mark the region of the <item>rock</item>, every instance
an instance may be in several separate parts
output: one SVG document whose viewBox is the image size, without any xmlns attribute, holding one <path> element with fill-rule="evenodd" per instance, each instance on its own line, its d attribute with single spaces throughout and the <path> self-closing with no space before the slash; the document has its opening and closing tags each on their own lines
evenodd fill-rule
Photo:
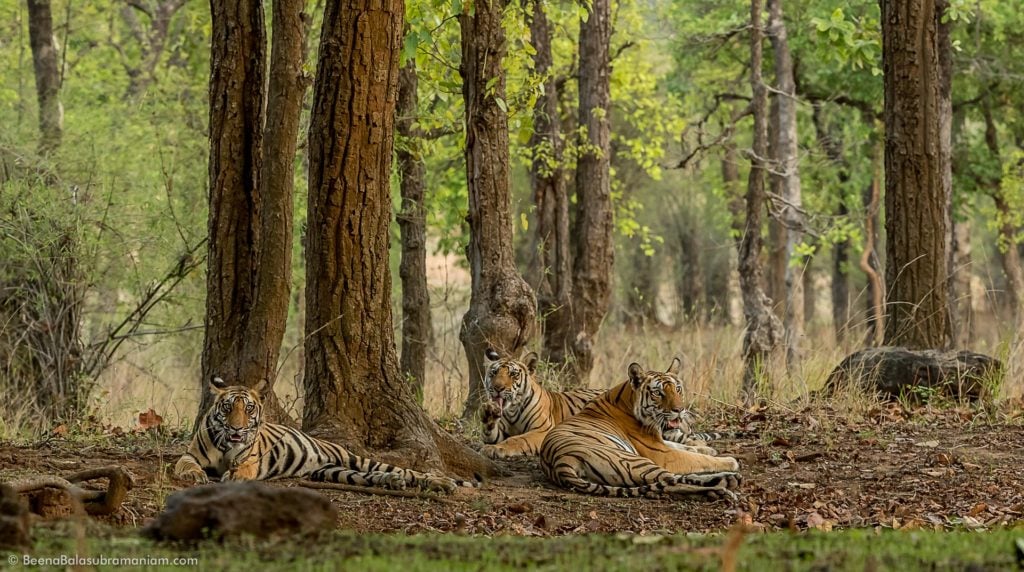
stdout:
<svg viewBox="0 0 1024 572">
<path fill-rule="evenodd" d="M 13 488 L 3 483 L 0 487 L 0 550 L 9 550 L 17 552 L 27 552 L 32 546 L 30 531 L 31 522 L 28 508 Z"/>
<path fill-rule="evenodd" d="M 211 537 L 216 538 L 250 535 L 260 538 L 300 535 L 311 535 L 333 529 L 337 520 L 337 513 L 327 497 L 307 489 L 274 487 L 260 482 L 250 481 L 212 484 L 187 489 L 174 493 L 167 498 L 165 510 L 143 530 L 143 534 L 156 540 L 193 541 Z"/>
<path fill-rule="evenodd" d="M 934 397 L 974 400 L 984 397 L 1002 381 L 1005 371 L 1002 362 L 987 355 L 966 351 L 909 350 L 901 347 L 880 347 L 861 350 L 846 357 L 829 376 L 824 389 L 826 395 L 831 395 L 840 387 L 852 386 L 875 390 L 884 398 L 893 399 L 902 397 L 918 402 L 925 402 Z"/>
</svg>

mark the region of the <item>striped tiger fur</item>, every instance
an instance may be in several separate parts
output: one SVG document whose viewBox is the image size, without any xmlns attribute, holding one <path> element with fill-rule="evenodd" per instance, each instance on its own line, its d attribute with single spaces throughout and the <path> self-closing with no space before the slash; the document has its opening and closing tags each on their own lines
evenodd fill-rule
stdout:
<svg viewBox="0 0 1024 572">
<path fill-rule="evenodd" d="M 601 394 L 605 390 L 591 389 L 578 389 L 562 392 L 549 391 L 537 382 L 535 376 L 536 366 L 539 359 L 536 353 L 530 352 L 521 361 L 509 358 L 501 358 L 495 350 L 489 348 L 485 355 L 485 376 L 484 383 L 489 399 L 481 409 L 481 421 L 484 428 L 482 453 L 492 459 L 537 455 L 544 437 L 551 428 L 580 411 L 588 403 Z"/>
<path fill-rule="evenodd" d="M 536 380 L 535 373 L 539 357 L 532 351 L 520 360 L 501 357 L 493 348 L 485 352 L 485 373 L 484 384 L 489 400 L 482 406 L 480 415 L 483 426 L 483 440 L 485 444 L 480 452 L 493 459 L 536 455 L 547 432 L 567 418 L 576 414 L 607 390 L 582 388 L 561 392 L 548 391 Z M 722 437 L 720 433 L 691 433 L 689 423 L 689 412 L 677 428 L 665 430 L 664 439 L 689 446 L 695 451 L 714 455 L 715 451 L 707 446 L 707 442 Z"/>
<path fill-rule="evenodd" d="M 202 420 L 188 450 L 175 465 L 175 475 L 179 478 L 206 484 L 211 476 L 222 481 L 239 480 L 264 480 L 293 477 L 308 477 L 312 480 L 396 489 L 412 487 L 435 491 L 452 492 L 459 486 L 479 486 L 478 482 L 460 480 L 401 468 L 355 455 L 339 445 L 314 438 L 290 427 L 264 422 L 262 418 L 262 394 L 270 388 L 265 379 L 254 388 L 230 386 L 219 377 L 211 379 L 210 387 L 215 397 L 213 404 Z"/>
<path fill-rule="evenodd" d="M 636 363 L 629 365 L 627 381 L 609 390 L 584 408 L 581 412 L 553 428 L 543 441 L 540 453 L 542 469 L 554 483 L 577 492 L 605 496 L 640 496 L 670 494 L 709 493 L 714 496 L 733 496 L 740 483 L 739 464 L 733 457 L 717 457 L 697 452 L 686 446 L 663 440 L 664 430 L 679 429 L 685 424 L 686 411 L 678 376 L 680 361 L 676 358 L 666 372 L 645 371 Z"/>
</svg>

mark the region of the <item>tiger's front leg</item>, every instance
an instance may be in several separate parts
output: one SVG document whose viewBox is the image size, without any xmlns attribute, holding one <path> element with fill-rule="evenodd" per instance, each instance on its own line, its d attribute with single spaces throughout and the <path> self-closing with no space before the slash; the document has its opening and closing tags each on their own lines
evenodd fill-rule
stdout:
<svg viewBox="0 0 1024 572">
<path fill-rule="evenodd" d="M 175 466 L 174 473 L 175 477 L 179 479 L 192 481 L 197 484 L 207 484 L 209 480 L 205 472 L 194 456 L 190 453 L 185 453 L 177 462 Z"/>
<path fill-rule="evenodd" d="M 523 456 L 530 456 L 537 455 L 548 431 L 544 430 L 535 430 L 519 435 L 510 437 L 504 441 L 496 445 L 486 445 L 481 448 L 481 453 L 492 459 L 502 459 Z"/>
<path fill-rule="evenodd" d="M 223 472 L 221 478 L 221 482 L 232 481 L 257 480 L 259 476 L 259 467 L 258 458 L 252 457 L 238 465 L 228 469 Z M 283 475 L 267 475 L 263 477 L 264 480 Z"/>
<path fill-rule="evenodd" d="M 501 442 L 506 437 L 506 431 L 504 431 L 504 423 L 501 410 L 494 402 L 486 402 L 481 407 L 480 414 L 480 418 L 483 429 L 482 439 L 485 444 L 493 444 Z"/>
<path fill-rule="evenodd" d="M 659 458 L 652 458 L 657 464 L 674 473 L 681 474 L 727 472 L 734 472 L 739 470 L 739 463 L 734 457 L 719 457 L 673 448 L 656 456 Z"/>
</svg>

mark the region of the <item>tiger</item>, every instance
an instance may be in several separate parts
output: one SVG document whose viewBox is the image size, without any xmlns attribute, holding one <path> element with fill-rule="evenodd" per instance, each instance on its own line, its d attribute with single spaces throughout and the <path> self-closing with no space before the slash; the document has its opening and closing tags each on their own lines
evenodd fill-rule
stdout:
<svg viewBox="0 0 1024 572">
<path fill-rule="evenodd" d="M 414 487 L 430 491 L 450 493 L 460 486 L 479 487 L 479 481 L 468 481 L 409 470 L 355 455 L 337 444 L 317 439 L 291 427 L 263 421 L 263 397 L 271 386 L 265 379 L 252 388 L 239 385 L 228 385 L 221 377 L 213 377 L 208 384 L 215 400 L 202 419 L 186 453 L 177 461 L 174 471 L 177 478 L 202 484 L 214 477 L 222 481 L 261 480 L 306 476 L 312 480 L 391 489 Z"/>
<path fill-rule="evenodd" d="M 682 384 L 678 377 L 680 361 L 677 357 L 665 372 L 646 371 L 637 363 L 629 364 L 627 381 L 610 389 L 588 405 L 579 413 L 556 426 L 548 432 L 542 443 L 540 454 L 542 468 L 549 479 L 558 485 L 576 492 L 602 496 L 654 496 L 695 493 L 733 497 L 742 480 L 738 461 L 732 457 L 718 457 L 697 452 L 684 445 L 663 440 L 665 429 L 679 429 L 686 423 Z"/>
<path fill-rule="evenodd" d="M 503 459 L 522 456 L 536 456 L 545 436 L 555 425 L 576 414 L 607 390 L 582 388 L 561 392 L 548 391 L 535 378 L 539 358 L 535 352 L 530 352 L 520 360 L 500 357 L 497 351 L 490 348 L 485 351 L 485 375 L 484 384 L 489 400 L 481 407 L 480 418 L 483 428 L 481 453 L 493 459 Z M 707 446 L 707 442 L 724 437 L 719 433 L 691 433 L 689 423 L 690 415 L 688 411 L 678 427 L 665 430 L 664 438 L 691 447 L 693 451 L 716 455 L 715 450 Z"/>
</svg>

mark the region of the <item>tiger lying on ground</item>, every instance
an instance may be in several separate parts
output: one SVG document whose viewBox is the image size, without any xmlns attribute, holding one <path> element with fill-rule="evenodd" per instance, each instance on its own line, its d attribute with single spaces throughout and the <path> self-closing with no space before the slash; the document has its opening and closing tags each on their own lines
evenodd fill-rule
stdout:
<svg viewBox="0 0 1024 572">
<path fill-rule="evenodd" d="M 677 377 L 680 361 L 676 358 L 666 372 L 645 371 L 636 363 L 629 365 L 627 381 L 609 390 L 584 408 L 581 412 L 553 428 L 543 440 L 540 454 L 542 467 L 549 478 L 558 485 L 580 493 L 610 496 L 644 496 L 650 494 L 706 493 L 729 496 L 740 485 L 739 464 L 733 457 L 719 457 L 698 453 L 682 445 L 664 440 L 661 436 L 666 429 L 677 429 L 685 422 L 683 415 L 685 411 L 681 383 Z"/>
<path fill-rule="evenodd" d="M 607 390 L 601 389 L 577 389 L 561 392 L 549 391 L 536 381 L 535 374 L 538 357 L 533 351 L 523 357 L 522 361 L 510 358 L 501 358 L 495 350 L 489 348 L 485 354 L 485 377 L 483 383 L 489 399 L 480 409 L 484 445 L 480 452 L 493 459 L 537 455 L 547 432 L 565 419 L 578 413 L 588 404 Z M 716 451 L 706 446 L 707 442 L 723 436 L 717 433 L 690 433 L 688 412 L 680 418 L 679 426 L 665 430 L 664 439 L 689 446 L 692 451 L 713 455 Z"/>
<path fill-rule="evenodd" d="M 459 486 L 479 486 L 478 482 L 461 480 L 405 469 L 358 456 L 339 445 L 314 438 L 290 427 L 264 422 L 262 418 L 262 394 L 270 388 L 265 379 L 254 388 L 230 386 L 219 377 L 214 377 L 209 385 L 216 399 L 201 422 L 188 450 L 175 465 L 175 477 L 206 484 L 211 476 L 223 481 L 238 480 L 264 480 L 293 477 L 308 477 L 313 480 L 402 490 L 406 486 L 435 491 L 452 492 Z"/>
</svg>

